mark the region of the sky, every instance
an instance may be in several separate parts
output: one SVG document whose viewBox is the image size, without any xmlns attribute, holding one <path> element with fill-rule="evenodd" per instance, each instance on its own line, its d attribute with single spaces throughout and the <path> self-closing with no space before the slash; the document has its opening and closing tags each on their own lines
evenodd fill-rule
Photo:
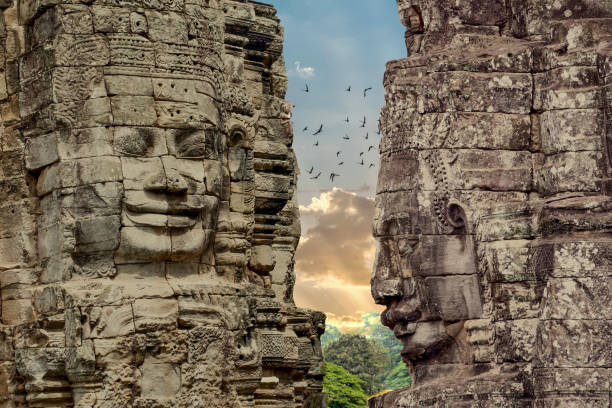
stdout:
<svg viewBox="0 0 612 408">
<path fill-rule="evenodd" d="M 302 224 L 302 236 L 296 255 L 296 275 L 295 299 L 298 306 L 326 311 L 330 323 L 345 329 L 357 324 L 362 313 L 382 310 L 371 300 L 369 282 L 375 247 L 371 232 L 376 181 L 378 173 L 378 147 L 380 140 L 377 123 L 384 100 L 383 77 L 386 61 L 405 57 L 404 30 L 398 19 L 395 0 L 272 0 L 285 29 L 284 57 L 289 77 L 288 100 L 295 104 L 293 120 L 295 137 L 294 144 L 300 170 L 298 190 Z M 313 135 L 321 124 L 324 130 L 317 136 Z M 340 175 L 332 182 L 329 174 L 333 172 Z M 367 96 L 363 96 L 364 89 L 372 87 Z M 365 116 L 365 128 L 361 126 Z M 319 173 L 319 179 L 312 180 Z"/>
</svg>

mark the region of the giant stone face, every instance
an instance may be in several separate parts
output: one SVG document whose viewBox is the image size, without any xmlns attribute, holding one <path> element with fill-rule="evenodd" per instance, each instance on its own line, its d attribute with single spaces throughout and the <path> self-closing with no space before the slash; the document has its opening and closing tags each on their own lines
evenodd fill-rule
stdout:
<svg viewBox="0 0 612 408">
<path fill-rule="evenodd" d="M 496 407 L 505 406 L 607 406 L 610 402 L 606 384 L 597 382 L 612 361 L 610 315 L 611 212 L 610 100 L 605 90 L 610 84 L 612 9 L 599 2 L 553 1 L 461 1 L 397 0 L 401 23 L 406 26 L 407 58 L 389 62 L 385 76 L 386 102 L 381 115 L 382 140 L 374 232 L 378 247 L 371 282 L 374 301 L 386 307 L 381 319 L 404 345 L 402 355 L 411 373 L 413 387 L 370 399 L 371 408 L 426 406 Z M 570 380 L 569 373 L 579 373 L 577 381 Z"/>
<path fill-rule="evenodd" d="M 293 258 L 300 234 L 296 197 L 297 165 L 292 146 L 291 104 L 285 100 L 287 80 L 282 54 L 283 31 L 273 6 L 254 1 L 98 1 L 79 4 L 20 1 L 1 4 L 3 66 L 0 76 L 0 407 L 161 408 L 296 406 L 323 408 L 321 336 L 326 318 L 322 313 L 297 308 L 293 301 Z"/>
</svg>

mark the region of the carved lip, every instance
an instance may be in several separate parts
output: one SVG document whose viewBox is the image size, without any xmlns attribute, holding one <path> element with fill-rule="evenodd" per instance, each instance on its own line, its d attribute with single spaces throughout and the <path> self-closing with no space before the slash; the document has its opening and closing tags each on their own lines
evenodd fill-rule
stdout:
<svg viewBox="0 0 612 408">
<path fill-rule="evenodd" d="M 410 363 L 422 360 L 426 353 L 426 348 L 420 347 L 410 346 L 406 345 L 400 354 L 402 359 L 405 363 Z"/>
<path fill-rule="evenodd" d="M 190 228 L 196 225 L 197 221 L 197 217 L 181 215 L 171 215 L 155 213 L 149 213 L 133 212 L 128 209 L 124 209 L 124 216 L 130 221 L 137 226 L 156 227 L 185 228 Z"/>
<path fill-rule="evenodd" d="M 405 323 L 400 322 L 395 325 L 393 329 L 395 337 L 402 340 L 415 334 L 417 327 L 417 322 Z"/>
<path fill-rule="evenodd" d="M 176 197 L 168 195 L 154 194 L 146 192 L 136 192 L 128 191 L 126 194 L 125 205 L 128 210 L 135 213 L 140 213 L 159 214 L 185 216 L 195 215 L 201 212 L 206 206 L 206 200 L 201 196 L 195 195 L 191 195 Z"/>
</svg>

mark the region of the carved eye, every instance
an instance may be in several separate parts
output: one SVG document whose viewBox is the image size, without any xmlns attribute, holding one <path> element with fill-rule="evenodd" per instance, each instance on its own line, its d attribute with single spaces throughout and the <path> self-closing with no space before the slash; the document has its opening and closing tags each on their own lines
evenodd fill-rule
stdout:
<svg viewBox="0 0 612 408">
<path fill-rule="evenodd" d="M 206 154 L 206 136 L 204 132 L 197 132 L 193 133 L 187 134 L 177 139 L 177 156 L 184 158 L 203 158 Z"/>
<path fill-rule="evenodd" d="M 116 131 L 115 138 L 115 147 L 117 151 L 124 154 L 134 156 L 142 156 L 146 155 L 153 143 L 153 138 L 151 132 L 145 129 L 137 130 L 137 131 L 130 129 L 122 129 Z"/>
</svg>

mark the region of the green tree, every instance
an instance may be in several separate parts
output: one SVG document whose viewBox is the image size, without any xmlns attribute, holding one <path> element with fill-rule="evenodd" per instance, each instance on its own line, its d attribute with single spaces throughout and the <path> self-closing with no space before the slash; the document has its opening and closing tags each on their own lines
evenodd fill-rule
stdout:
<svg viewBox="0 0 612 408">
<path fill-rule="evenodd" d="M 385 367 L 382 381 L 385 389 L 396 389 L 406 387 L 410 385 L 411 381 L 409 373 L 402 359 L 401 354 L 403 344 L 396 338 L 391 330 L 381 324 L 380 319 L 380 314 L 375 312 L 363 313 L 361 318 L 362 326 L 358 331 L 368 338 L 375 341 L 388 350 L 389 364 Z"/>
<path fill-rule="evenodd" d="M 378 343 L 363 336 L 351 334 L 343 334 L 339 339 L 327 345 L 324 349 L 324 354 L 326 361 L 343 367 L 351 373 L 355 375 L 365 383 L 364 391 L 370 395 L 380 392 L 385 388 L 383 384 L 383 374 L 385 369 L 389 363 L 388 351 Z"/>
<path fill-rule="evenodd" d="M 323 382 L 323 389 L 328 395 L 328 408 L 367 408 L 367 396 L 362 388 L 366 385 L 363 381 L 340 366 L 332 363 L 325 362 L 326 375 Z"/>
<path fill-rule="evenodd" d="M 395 366 L 390 369 L 385 371 L 383 382 L 385 388 L 390 390 L 395 389 L 403 388 L 409 386 L 411 383 L 411 378 L 407 369 L 404 362 L 401 360 L 397 362 Z"/>
<path fill-rule="evenodd" d="M 341 335 L 341 333 L 337 327 L 330 324 L 327 324 L 325 329 L 325 333 L 321 336 L 321 343 L 322 347 L 324 347 L 330 343 L 338 339 Z"/>
</svg>

